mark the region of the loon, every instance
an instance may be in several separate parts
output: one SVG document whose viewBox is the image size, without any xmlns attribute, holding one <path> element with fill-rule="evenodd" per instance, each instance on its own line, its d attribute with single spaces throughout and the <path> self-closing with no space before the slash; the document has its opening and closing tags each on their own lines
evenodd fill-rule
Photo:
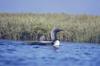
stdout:
<svg viewBox="0 0 100 66">
<path fill-rule="evenodd" d="M 60 42 L 57 38 L 57 33 L 61 31 L 62 31 L 64 30 L 54 27 L 51 31 L 50 35 L 52 36 L 50 36 L 51 40 L 50 41 L 46 41 L 45 38 L 45 36 L 43 34 L 40 38 L 39 41 L 35 41 L 29 42 L 30 44 L 35 45 L 52 45 L 57 48 L 59 47 L 60 43 Z"/>
<path fill-rule="evenodd" d="M 60 42 L 57 38 L 57 33 L 64 30 L 57 28 L 53 28 L 51 31 L 51 40 L 53 43 L 53 47 L 58 48 L 59 48 L 60 44 Z"/>
</svg>

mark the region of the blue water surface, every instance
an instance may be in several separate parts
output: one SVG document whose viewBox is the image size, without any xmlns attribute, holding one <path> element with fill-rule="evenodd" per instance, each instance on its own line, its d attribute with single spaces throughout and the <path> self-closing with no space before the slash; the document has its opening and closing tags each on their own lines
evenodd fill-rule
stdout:
<svg viewBox="0 0 100 66">
<path fill-rule="evenodd" d="M 77 43 L 65 42 L 61 42 L 61 44 L 60 48 L 55 50 L 55 48 L 49 45 L 44 46 L 38 45 L 28 45 L 24 43 L 26 42 L 18 41 L 2 40 L 0 40 L 0 66 L 100 66 L 100 45 L 98 44 L 81 43 Z"/>
</svg>

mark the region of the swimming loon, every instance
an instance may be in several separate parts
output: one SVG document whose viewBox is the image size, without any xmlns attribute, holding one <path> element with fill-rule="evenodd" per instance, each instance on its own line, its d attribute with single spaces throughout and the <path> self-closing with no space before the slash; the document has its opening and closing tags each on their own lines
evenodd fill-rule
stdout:
<svg viewBox="0 0 100 66">
<path fill-rule="evenodd" d="M 57 38 L 57 33 L 64 30 L 57 28 L 53 28 L 51 31 L 51 40 L 53 43 L 53 45 L 55 48 L 59 48 L 60 44 L 60 42 Z"/>
<path fill-rule="evenodd" d="M 46 41 L 45 38 L 45 37 L 46 36 L 42 35 L 39 40 L 41 41 L 34 41 L 30 42 L 30 44 L 35 45 L 53 45 L 55 47 L 59 47 L 60 43 L 60 42 L 57 38 L 57 33 L 61 31 L 62 31 L 64 30 L 54 27 L 51 31 L 50 35 L 52 36 L 50 36 L 51 40 L 50 41 Z"/>
</svg>

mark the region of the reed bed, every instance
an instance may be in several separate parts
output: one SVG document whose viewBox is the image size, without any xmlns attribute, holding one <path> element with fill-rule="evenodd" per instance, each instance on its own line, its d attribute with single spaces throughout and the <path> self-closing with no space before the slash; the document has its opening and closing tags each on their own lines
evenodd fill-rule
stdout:
<svg viewBox="0 0 100 66">
<path fill-rule="evenodd" d="M 75 42 L 91 42 L 100 43 L 100 16 L 83 15 L 74 15 L 62 13 L 59 14 L 55 13 L 0 13 L 0 39 L 18 40 L 31 40 L 35 41 L 40 39 L 38 38 L 42 35 L 45 35 L 46 36 L 46 40 L 50 40 L 50 33 L 51 29 L 55 26 L 63 29 L 65 31 L 58 33 L 58 38 L 59 40 Z"/>
</svg>

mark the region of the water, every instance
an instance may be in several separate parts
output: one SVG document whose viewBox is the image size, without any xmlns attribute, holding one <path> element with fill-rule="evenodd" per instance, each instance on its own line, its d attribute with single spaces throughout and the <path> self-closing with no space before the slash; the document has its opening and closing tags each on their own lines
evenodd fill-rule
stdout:
<svg viewBox="0 0 100 66">
<path fill-rule="evenodd" d="M 56 50 L 51 46 L 47 46 L 33 45 L 24 45 L 24 43 L 20 41 L 14 41 L 4 40 L 0 40 L 0 66 L 100 66 L 100 45 L 96 44 L 80 43 L 82 44 L 76 43 L 71 43 L 65 42 L 61 42 L 61 44 L 60 48 Z"/>
</svg>

